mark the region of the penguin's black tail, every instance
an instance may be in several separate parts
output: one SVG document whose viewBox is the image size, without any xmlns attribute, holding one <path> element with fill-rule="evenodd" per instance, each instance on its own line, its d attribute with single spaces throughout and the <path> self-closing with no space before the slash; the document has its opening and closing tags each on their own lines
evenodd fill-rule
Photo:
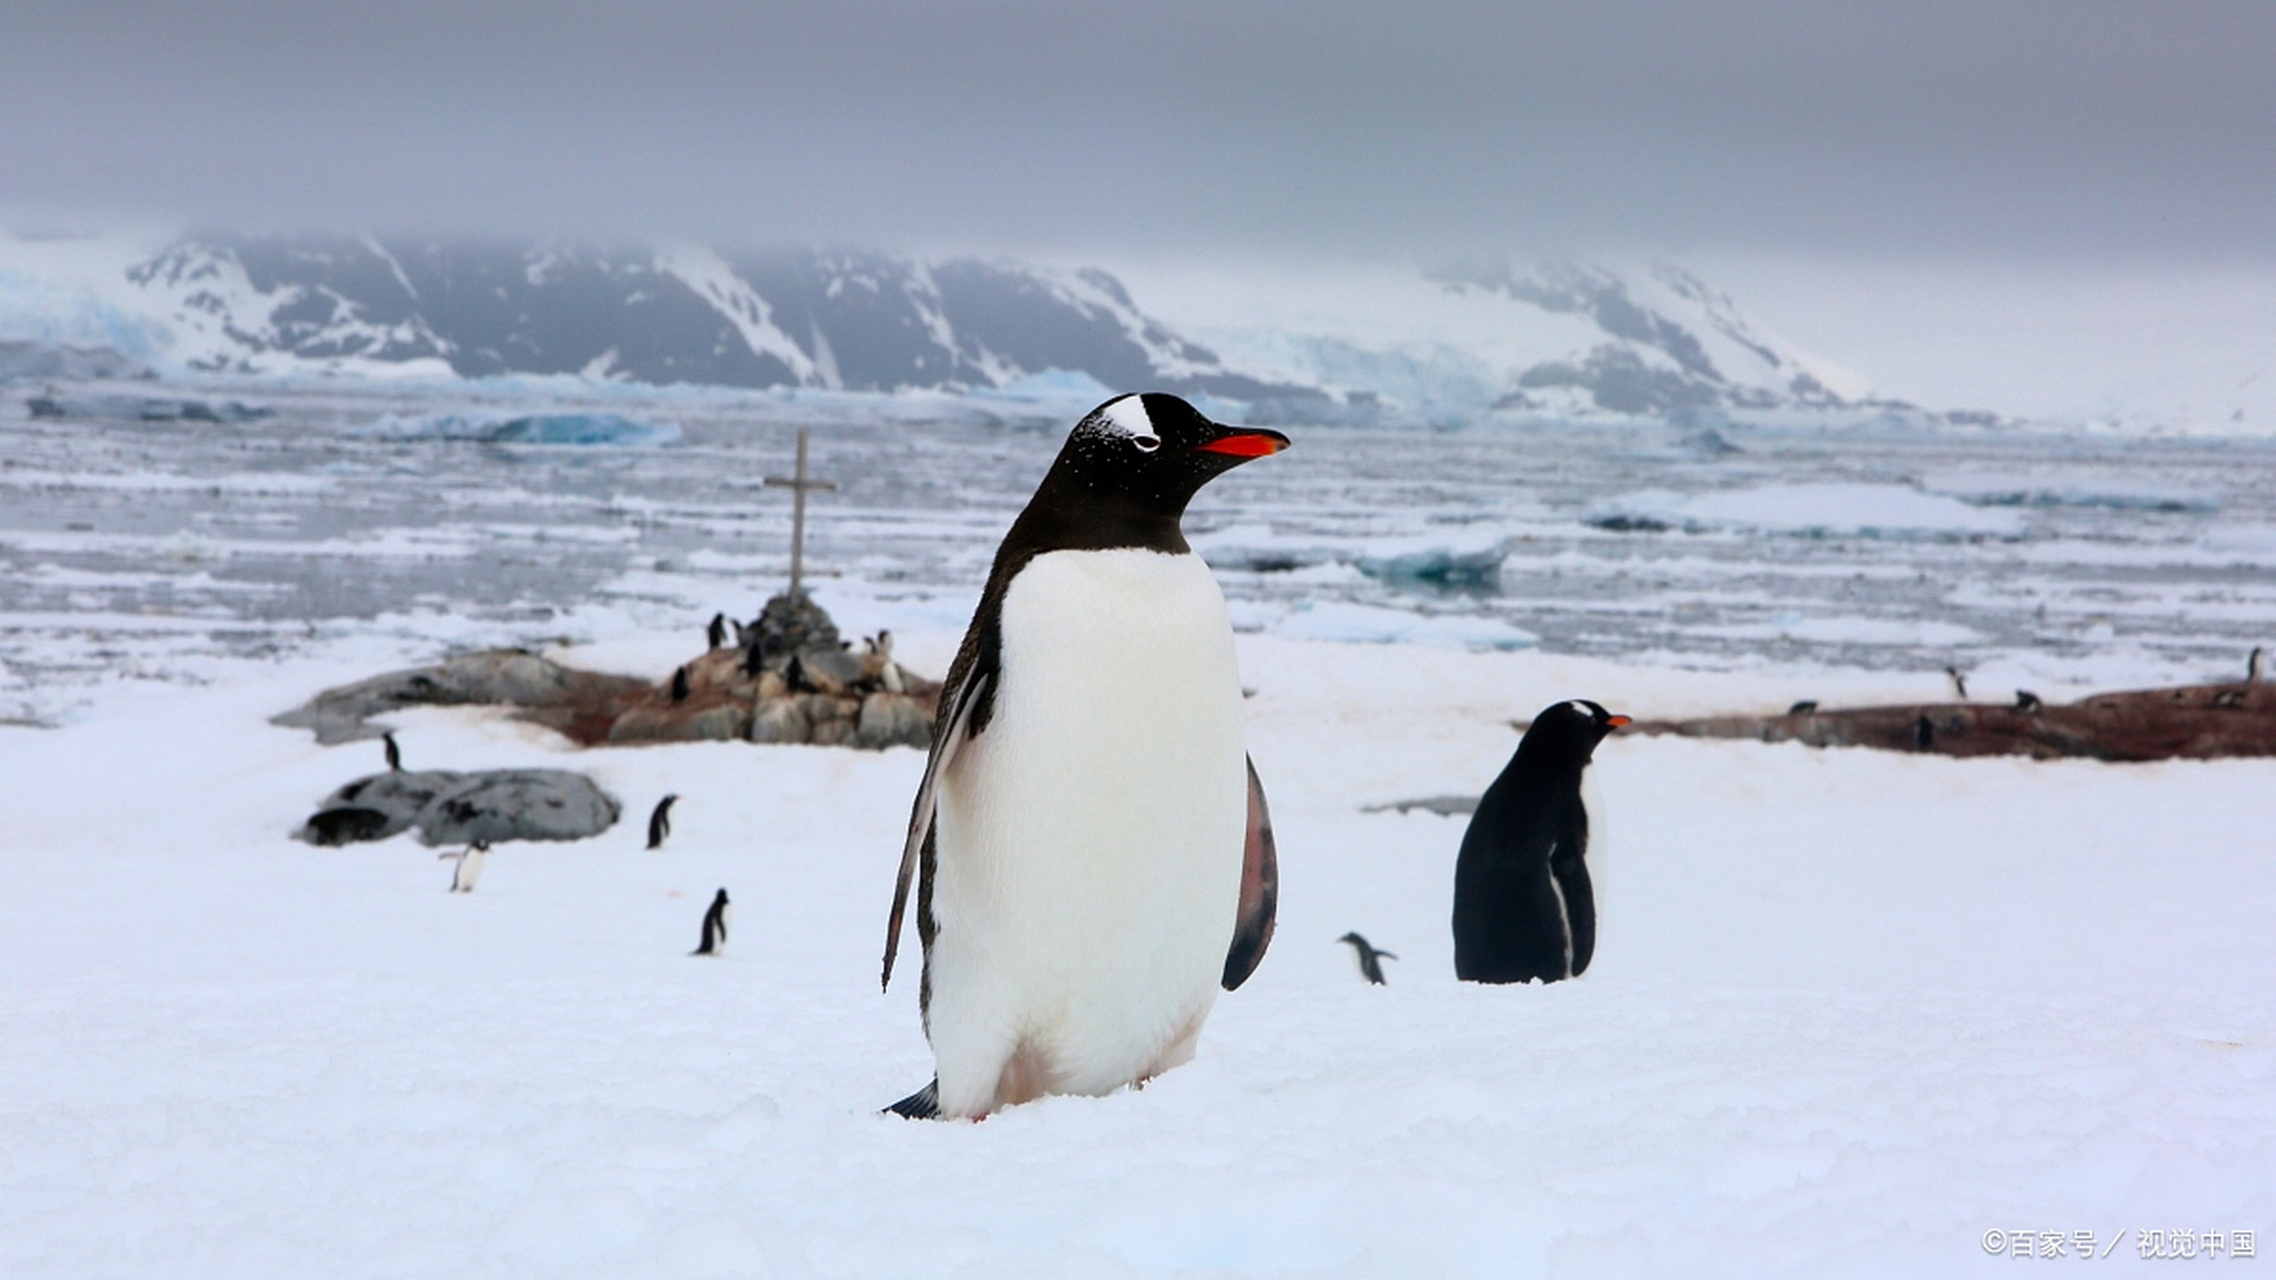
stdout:
<svg viewBox="0 0 2276 1280">
<path fill-rule="evenodd" d="M 884 1113 L 894 1114 L 907 1119 L 940 1119 L 942 1115 L 937 1098 L 938 1084 L 937 1077 L 920 1090 L 884 1109 Z"/>
</svg>

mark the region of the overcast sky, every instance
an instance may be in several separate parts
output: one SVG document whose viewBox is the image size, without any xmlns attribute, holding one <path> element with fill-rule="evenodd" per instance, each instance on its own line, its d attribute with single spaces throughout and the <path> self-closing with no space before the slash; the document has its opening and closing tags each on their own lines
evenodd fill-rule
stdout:
<svg viewBox="0 0 2276 1280">
<path fill-rule="evenodd" d="M 848 3 L 376 1 L 10 0 L 0 14 L 0 210 L 14 220 L 135 217 L 234 228 L 362 227 L 379 231 L 698 238 L 725 243 L 815 242 L 1064 253 L 1192 250 L 1421 256 L 1621 250 L 2043 260 L 2215 260 L 2276 255 L 2276 4 L 2047 0 L 2043 3 L 1434 3 Z"/>
</svg>

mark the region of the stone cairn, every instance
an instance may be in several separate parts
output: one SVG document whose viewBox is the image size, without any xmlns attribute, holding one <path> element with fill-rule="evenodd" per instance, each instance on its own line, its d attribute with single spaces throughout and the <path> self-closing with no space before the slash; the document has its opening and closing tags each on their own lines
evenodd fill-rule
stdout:
<svg viewBox="0 0 2276 1280">
<path fill-rule="evenodd" d="M 618 713 L 601 740 L 612 744 L 704 740 L 746 740 L 759 743 L 804 743 L 877 749 L 894 745 L 929 747 L 940 686 L 895 663 L 888 632 L 863 640 L 858 651 L 839 634 L 831 617 L 802 592 L 785 592 L 770 599 L 753 623 L 735 623 L 729 641 L 696 657 Z"/>
</svg>

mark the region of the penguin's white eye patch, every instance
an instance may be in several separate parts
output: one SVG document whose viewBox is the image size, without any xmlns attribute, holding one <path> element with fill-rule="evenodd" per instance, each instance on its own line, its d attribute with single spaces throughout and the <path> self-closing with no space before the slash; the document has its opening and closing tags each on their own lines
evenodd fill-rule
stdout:
<svg viewBox="0 0 2276 1280">
<path fill-rule="evenodd" d="M 1156 436 L 1149 434 L 1140 434 L 1131 437 L 1133 445 L 1141 451 L 1150 453 L 1159 449 L 1161 445 L 1160 439 Z"/>
</svg>

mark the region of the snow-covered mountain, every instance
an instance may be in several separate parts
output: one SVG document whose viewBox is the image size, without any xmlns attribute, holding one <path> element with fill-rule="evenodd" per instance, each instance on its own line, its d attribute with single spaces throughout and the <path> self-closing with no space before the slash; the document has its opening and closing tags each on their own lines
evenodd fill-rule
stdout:
<svg viewBox="0 0 2276 1280">
<path fill-rule="evenodd" d="M 1765 334 L 1727 297 L 1675 266 L 1494 265 L 1430 272 L 1404 269 L 1343 308 L 1228 322 L 1222 308 L 1174 286 L 1143 308 L 1119 276 L 1089 265 L 1053 267 L 961 256 L 928 260 L 869 251 L 794 249 L 763 251 L 448 244 L 354 236 L 178 237 L 92 273 L 82 297 L 40 274 L 40 248 L 19 243 L 0 256 L 0 337 L 56 338 L 55 318 L 12 313 L 73 310 L 105 318 L 76 328 L 143 336 L 114 344 L 163 371 L 261 376 L 462 377 L 562 375 L 630 383 L 869 391 L 1001 389 L 1045 373 L 1080 374 L 1106 388 L 1150 387 L 1264 405 L 1289 415 L 1390 411 L 1656 416 L 1701 410 L 1845 409 L 1871 399 L 1864 383 Z M 1285 299 L 1285 287 L 1210 273 L 1217 298 Z M 68 260 L 73 271 L 100 257 L 79 249 Z"/>
</svg>

